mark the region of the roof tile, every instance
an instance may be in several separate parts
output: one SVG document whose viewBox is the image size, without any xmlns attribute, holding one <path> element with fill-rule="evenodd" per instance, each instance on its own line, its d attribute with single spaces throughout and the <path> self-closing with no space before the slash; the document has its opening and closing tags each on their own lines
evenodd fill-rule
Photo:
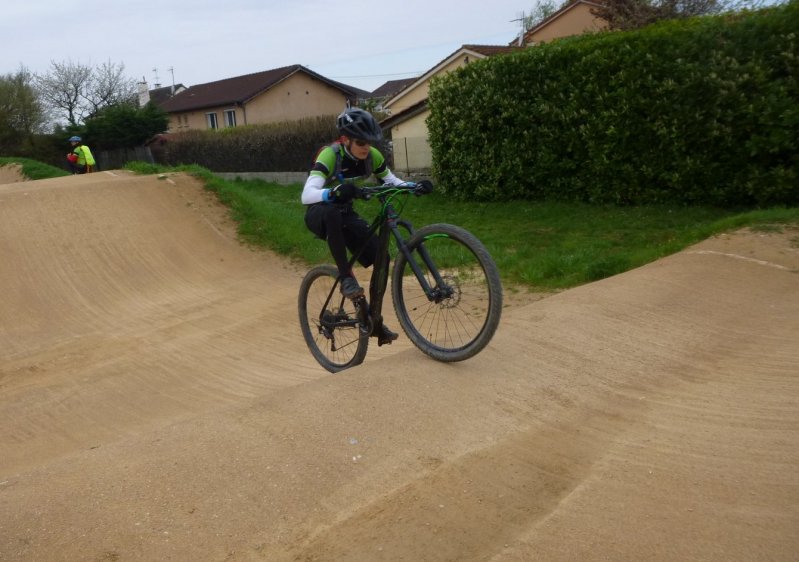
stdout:
<svg viewBox="0 0 799 562">
<path fill-rule="evenodd" d="M 164 102 L 161 107 L 168 112 L 178 112 L 225 105 L 231 105 L 244 103 L 263 92 L 297 72 L 302 71 L 341 90 L 352 97 L 360 97 L 367 92 L 326 78 L 299 64 L 293 65 L 192 86 Z"/>
</svg>

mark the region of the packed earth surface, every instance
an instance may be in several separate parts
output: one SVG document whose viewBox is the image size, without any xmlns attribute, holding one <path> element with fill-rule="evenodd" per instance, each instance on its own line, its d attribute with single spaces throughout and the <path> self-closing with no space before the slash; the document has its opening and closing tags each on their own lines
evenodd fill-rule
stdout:
<svg viewBox="0 0 799 562">
<path fill-rule="evenodd" d="M 798 560 L 799 549 L 799 229 L 726 233 L 628 273 L 541 298 L 509 290 L 497 336 L 481 354 L 463 363 L 439 364 L 415 349 L 403 335 L 393 346 L 371 347 L 363 365 L 332 376 L 315 363 L 302 338 L 297 317 L 297 291 L 306 266 L 240 243 L 227 210 L 192 177 L 180 174 L 141 176 L 119 171 L 23 182 L 18 170 L 0 169 L 0 561 L 267 561 Z M 386 322 L 399 329 L 391 311 Z"/>
</svg>

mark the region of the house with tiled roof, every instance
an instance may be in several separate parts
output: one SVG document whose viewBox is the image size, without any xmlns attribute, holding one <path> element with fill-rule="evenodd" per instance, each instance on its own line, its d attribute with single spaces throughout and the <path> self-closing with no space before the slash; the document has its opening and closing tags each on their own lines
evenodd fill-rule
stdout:
<svg viewBox="0 0 799 562">
<path fill-rule="evenodd" d="M 532 46 L 559 38 L 590 32 L 600 31 L 607 27 L 607 23 L 593 14 L 592 10 L 602 7 L 599 3 L 586 0 L 573 0 L 563 4 L 560 8 L 543 20 L 526 31 L 522 37 L 523 46 Z M 511 43 L 518 44 L 518 40 Z"/>
<path fill-rule="evenodd" d="M 600 4 L 587 0 L 571 0 L 545 19 L 505 46 L 464 45 L 384 103 L 384 110 L 390 113 L 389 117 L 381 121 L 381 126 L 392 141 L 394 168 L 404 173 L 429 169 L 432 164 L 432 156 L 428 141 L 426 121 L 429 112 L 427 101 L 430 80 L 434 77 L 456 70 L 472 62 L 488 57 L 505 54 L 517 49 L 531 47 L 553 39 L 605 29 L 606 23 L 592 14 L 591 10 Z"/>
<path fill-rule="evenodd" d="M 149 89 L 146 79 L 138 83 L 138 101 L 139 107 L 144 107 L 147 103 L 151 103 L 159 107 L 170 98 L 187 89 L 183 84 L 178 84 L 170 86 L 161 86 L 157 83 L 155 88 Z"/>
<path fill-rule="evenodd" d="M 301 65 L 294 65 L 192 86 L 163 102 L 161 106 L 170 116 L 169 133 L 188 131 L 296 120 L 307 117 L 339 114 L 348 104 L 356 104 L 358 100 L 368 96 L 368 92 L 326 78 Z"/>
<path fill-rule="evenodd" d="M 408 173 L 414 170 L 429 169 L 432 164 L 432 157 L 427 138 L 427 130 L 426 119 L 429 114 L 427 102 L 430 80 L 434 77 L 449 73 L 470 63 L 487 57 L 511 52 L 522 47 L 510 45 L 506 46 L 464 45 L 463 46 L 416 79 L 383 104 L 384 110 L 390 113 L 389 117 L 381 121 L 381 126 L 392 141 L 394 169 Z"/>
<path fill-rule="evenodd" d="M 374 99 L 379 98 L 384 98 L 395 95 L 403 89 L 417 80 L 417 77 L 392 80 L 386 82 L 370 93 L 370 98 Z"/>
<path fill-rule="evenodd" d="M 382 111 L 384 102 L 392 97 L 396 95 L 406 87 L 414 83 L 417 79 L 417 77 L 411 78 L 389 80 L 370 93 L 369 99 L 373 101 L 375 105 L 374 109 L 377 111 Z"/>
</svg>

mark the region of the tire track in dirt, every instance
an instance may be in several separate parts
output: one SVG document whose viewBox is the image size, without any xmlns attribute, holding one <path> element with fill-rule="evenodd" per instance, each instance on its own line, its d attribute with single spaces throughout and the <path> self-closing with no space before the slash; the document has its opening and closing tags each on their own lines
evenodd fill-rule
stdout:
<svg viewBox="0 0 799 562">
<path fill-rule="evenodd" d="M 0 188 L 0 250 L 32 270 L 0 273 L 0 294 L 20 295 L 22 302 L 3 299 L 0 311 L 0 421 L 7 430 L 0 445 L 0 559 L 327 560 L 792 560 L 798 550 L 799 366 L 799 265 L 794 232 L 721 236 L 643 268 L 523 306 L 507 307 L 495 341 L 472 361 L 446 365 L 429 360 L 406 344 L 372 350 L 364 365 L 332 377 L 312 363 L 296 327 L 270 326 L 268 320 L 290 309 L 292 326 L 300 273 L 268 254 L 240 247 L 216 205 L 206 205 L 193 181 L 176 175 L 167 187 L 155 178 L 79 178 Z"/>
<path fill-rule="evenodd" d="M 303 351 L 294 331 L 296 305 L 287 291 L 274 293 L 271 286 L 291 287 L 299 282 L 299 273 L 268 254 L 255 252 L 239 244 L 223 209 L 189 177 L 176 176 L 168 181 L 122 174 L 93 174 L 0 187 L 0 250 L 6 264 L 0 274 L 0 294 L 4 295 L 0 309 L 0 381 L 3 435 L 0 439 L 0 465 L 6 469 L 21 468 L 73 450 L 90 447 L 125 434 L 228 405 L 285 386 L 323 376 Z"/>
<path fill-rule="evenodd" d="M 622 276 L 578 289 L 529 307 L 534 316 L 513 315 L 510 321 L 519 330 L 528 329 L 531 318 L 547 332 L 531 339 L 541 343 L 541 356 L 532 350 L 529 375 L 546 378 L 548 372 L 557 372 L 556 383 L 537 394 L 546 399 L 537 423 L 526 416 L 524 425 L 501 441 L 449 461 L 393 492 L 317 531 L 295 554 L 295 560 L 334 560 L 347 559 L 408 560 L 757 559 L 767 552 L 776 559 L 790 560 L 798 545 L 790 528 L 799 520 L 795 467 L 799 452 L 786 445 L 798 441 L 799 351 L 793 343 L 799 327 L 796 275 L 762 275 L 768 268 L 753 261 L 739 269 L 719 255 L 708 261 L 685 253 Z M 785 272 L 798 264 L 789 257 Z"/>
</svg>

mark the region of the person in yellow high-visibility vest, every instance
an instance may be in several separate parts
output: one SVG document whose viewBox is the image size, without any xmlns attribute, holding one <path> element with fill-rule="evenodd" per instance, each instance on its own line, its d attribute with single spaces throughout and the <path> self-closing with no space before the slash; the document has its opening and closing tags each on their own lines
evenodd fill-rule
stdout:
<svg viewBox="0 0 799 562">
<path fill-rule="evenodd" d="M 73 174 L 83 174 L 93 172 L 96 163 L 89 147 L 83 144 L 80 136 L 72 136 L 69 140 L 73 148 L 71 152 L 66 156 Z"/>
</svg>

